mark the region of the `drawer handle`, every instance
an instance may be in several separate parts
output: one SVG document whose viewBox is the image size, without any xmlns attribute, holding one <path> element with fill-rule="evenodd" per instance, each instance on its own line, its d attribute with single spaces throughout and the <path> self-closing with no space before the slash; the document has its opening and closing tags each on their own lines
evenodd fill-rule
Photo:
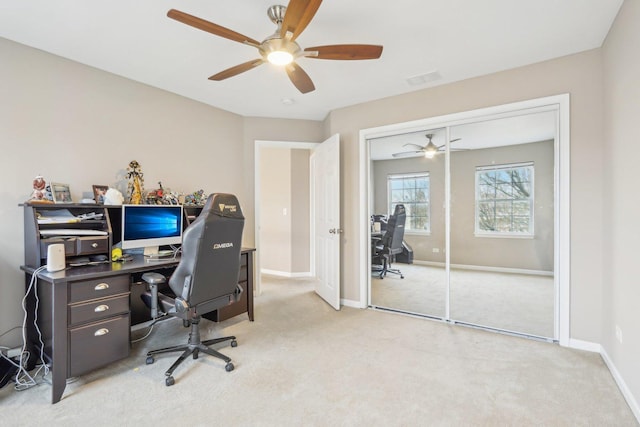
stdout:
<svg viewBox="0 0 640 427">
<path fill-rule="evenodd" d="M 109 306 L 104 304 L 103 304 L 96 307 L 95 306 L 94 312 L 103 312 L 109 309 Z"/>
<path fill-rule="evenodd" d="M 98 247 L 98 243 L 95 242 L 91 244 L 92 249 L 93 248 L 97 248 Z"/>
<path fill-rule="evenodd" d="M 94 336 L 101 336 L 105 335 L 109 333 L 109 330 L 106 328 L 100 328 L 102 329 L 98 329 L 94 334 Z"/>
<path fill-rule="evenodd" d="M 109 285 L 106 283 L 101 283 L 97 285 L 96 285 L 94 289 L 97 291 L 104 290 L 105 290 L 109 288 Z"/>
</svg>

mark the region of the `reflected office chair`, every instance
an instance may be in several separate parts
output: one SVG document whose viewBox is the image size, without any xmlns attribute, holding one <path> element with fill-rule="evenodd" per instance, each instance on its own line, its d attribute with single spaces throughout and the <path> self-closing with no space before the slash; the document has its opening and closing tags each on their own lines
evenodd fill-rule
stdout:
<svg viewBox="0 0 640 427">
<path fill-rule="evenodd" d="M 402 279 L 404 277 L 400 270 L 391 268 L 391 264 L 396 255 L 403 252 L 403 242 L 406 217 L 406 212 L 403 204 L 397 204 L 393 214 L 389 217 L 385 233 L 379 238 L 372 238 L 372 266 L 377 265 L 382 267 L 374 267 L 372 271 L 378 272 L 381 279 L 389 273 L 398 274 Z"/>
<path fill-rule="evenodd" d="M 149 291 L 141 296 L 146 305 L 150 307 L 152 318 L 157 319 L 170 316 L 181 318 L 185 327 L 191 327 L 187 344 L 149 351 L 145 363 L 150 364 L 155 361 L 154 356 L 162 353 L 175 352 L 183 352 L 165 373 L 167 387 L 174 384 L 173 371 L 190 355 L 196 360 L 201 352 L 226 361 L 225 371 L 232 371 L 234 367 L 230 358 L 208 347 L 214 344 L 230 341 L 232 347 L 237 346 L 236 338 L 232 336 L 201 341 L 199 326 L 202 315 L 238 301 L 242 291 L 238 283 L 240 268 L 240 257 L 244 218 L 236 196 L 229 194 L 214 194 L 209 197 L 200 214 L 196 219 L 185 231 L 183 236 L 181 260 L 169 280 L 167 293 L 159 290 L 159 285 L 165 284 L 166 278 L 157 272 L 146 273 L 141 277 L 148 285 Z"/>
</svg>

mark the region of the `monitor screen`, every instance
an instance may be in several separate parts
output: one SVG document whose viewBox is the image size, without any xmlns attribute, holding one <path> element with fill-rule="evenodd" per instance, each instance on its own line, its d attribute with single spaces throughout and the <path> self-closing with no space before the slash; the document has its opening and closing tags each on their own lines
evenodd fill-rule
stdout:
<svg viewBox="0 0 640 427">
<path fill-rule="evenodd" d="M 156 248 L 163 245 L 182 244 L 183 218 L 183 210 L 181 205 L 122 205 L 122 230 L 121 241 L 122 249 L 143 248 Z"/>
</svg>

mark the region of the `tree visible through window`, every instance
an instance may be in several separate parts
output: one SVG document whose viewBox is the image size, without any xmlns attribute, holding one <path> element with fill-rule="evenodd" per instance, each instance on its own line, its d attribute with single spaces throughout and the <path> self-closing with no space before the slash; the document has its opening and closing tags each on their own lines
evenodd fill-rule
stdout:
<svg viewBox="0 0 640 427">
<path fill-rule="evenodd" d="M 507 165 L 492 167 L 476 167 L 476 234 L 512 234 L 533 235 L 534 224 L 533 213 L 533 195 L 534 173 L 533 163 Z"/>
<path fill-rule="evenodd" d="M 430 231 L 430 189 L 429 174 L 425 172 L 416 174 L 388 175 L 388 190 L 389 214 L 393 214 L 396 204 L 401 203 L 405 206 L 406 216 L 405 231 L 419 231 L 426 232 Z"/>
</svg>

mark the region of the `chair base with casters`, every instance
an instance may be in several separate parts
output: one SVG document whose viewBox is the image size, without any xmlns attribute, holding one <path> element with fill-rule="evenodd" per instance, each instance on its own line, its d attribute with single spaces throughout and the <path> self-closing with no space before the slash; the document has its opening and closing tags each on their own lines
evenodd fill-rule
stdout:
<svg viewBox="0 0 640 427">
<path fill-rule="evenodd" d="M 388 272 L 389 273 L 399 275 L 401 279 L 404 279 L 404 276 L 400 270 L 395 268 L 391 268 L 391 263 L 388 255 L 382 255 L 381 258 L 382 263 L 380 267 L 372 267 L 372 272 L 379 273 L 378 275 L 380 279 L 384 279 Z"/>
<path fill-rule="evenodd" d="M 147 353 L 146 364 L 152 364 L 155 360 L 155 355 L 173 352 L 183 352 L 165 373 L 165 385 L 170 386 L 176 382 L 173 376 L 174 370 L 186 359 L 192 355 L 193 359 L 198 359 L 200 353 L 204 353 L 210 356 L 218 358 L 226 362 L 225 369 L 228 372 L 235 370 L 230 358 L 219 352 L 208 347 L 219 343 L 230 341 L 231 347 L 237 347 L 236 336 L 229 336 L 201 341 L 199 327 L 199 318 L 190 321 L 191 325 L 191 330 L 187 345 L 179 345 L 150 351 Z"/>
<path fill-rule="evenodd" d="M 165 373 L 165 385 L 170 386 L 175 384 L 173 373 L 178 366 L 190 356 L 195 360 L 202 353 L 226 361 L 225 370 L 230 373 L 235 368 L 230 358 L 208 346 L 230 341 L 231 347 L 237 347 L 237 341 L 235 336 L 229 336 L 210 339 L 202 341 L 199 328 L 201 316 L 190 310 L 180 313 L 177 309 L 180 305 L 173 299 L 165 295 L 158 293 L 158 285 L 165 283 L 166 279 L 163 275 L 156 273 L 145 273 L 141 278 L 149 285 L 149 292 L 145 292 L 141 296 L 144 302 L 150 307 L 152 316 L 155 320 L 162 320 L 174 317 L 182 318 L 184 326 L 191 328 L 187 344 L 168 347 L 147 352 L 146 365 L 155 363 L 155 355 L 176 352 L 183 352 Z M 229 303 L 235 301 L 229 299 Z"/>
</svg>

